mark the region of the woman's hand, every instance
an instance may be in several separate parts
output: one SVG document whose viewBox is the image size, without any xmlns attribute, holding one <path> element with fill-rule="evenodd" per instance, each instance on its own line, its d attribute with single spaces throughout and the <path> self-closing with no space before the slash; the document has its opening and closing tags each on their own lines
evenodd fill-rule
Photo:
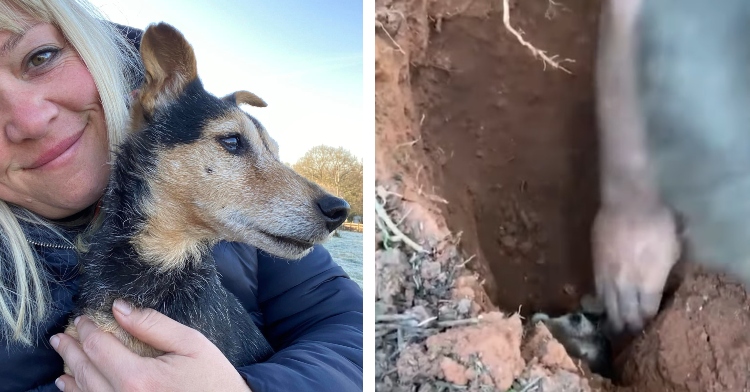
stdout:
<svg viewBox="0 0 750 392">
<path fill-rule="evenodd" d="M 62 333 L 54 335 L 50 341 L 55 350 L 60 354 L 75 376 L 64 375 L 56 380 L 56 385 L 65 392 L 92 391 L 193 391 L 219 390 L 224 391 L 251 391 L 244 380 L 216 346 L 198 331 L 181 324 L 152 309 L 134 309 L 123 301 L 117 300 L 113 308 L 115 318 L 121 327 L 138 339 L 166 353 L 156 358 L 141 357 L 132 352 L 111 334 L 99 330 L 92 321 L 84 316 L 77 320 L 76 326 L 80 339 L 80 344 L 72 337 Z"/>
</svg>

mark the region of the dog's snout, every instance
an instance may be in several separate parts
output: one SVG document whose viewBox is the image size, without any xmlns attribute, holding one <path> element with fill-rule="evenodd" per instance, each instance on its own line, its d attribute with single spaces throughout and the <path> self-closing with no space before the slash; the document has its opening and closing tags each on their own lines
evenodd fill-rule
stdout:
<svg viewBox="0 0 750 392">
<path fill-rule="evenodd" d="M 326 196 L 317 200 L 317 204 L 326 221 L 326 227 L 330 233 L 331 232 L 341 225 L 346 220 L 351 206 L 344 200 L 340 198 L 331 196 Z"/>
</svg>

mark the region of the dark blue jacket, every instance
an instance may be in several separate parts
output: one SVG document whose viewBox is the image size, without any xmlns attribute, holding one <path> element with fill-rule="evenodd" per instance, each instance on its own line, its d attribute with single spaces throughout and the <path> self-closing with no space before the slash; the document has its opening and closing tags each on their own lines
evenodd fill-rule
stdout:
<svg viewBox="0 0 750 392">
<path fill-rule="evenodd" d="M 217 245 L 213 251 L 224 286 L 238 297 L 277 352 L 268 362 L 236 369 L 245 378 L 253 391 L 362 391 L 362 349 L 363 345 L 362 290 L 334 261 L 324 247 L 316 246 L 313 252 L 298 262 L 275 258 L 248 245 L 222 242 Z M 25 347 L 0 341 L 0 391 L 58 391 L 53 382 L 63 371 L 61 357 L 49 346 L 48 339 L 53 334 L 63 331 L 77 291 L 76 254 L 57 238 L 27 224 L 24 228 L 30 240 L 46 245 L 34 246 L 50 276 L 50 287 L 55 308 L 48 322 L 40 330 L 35 347 Z"/>
</svg>

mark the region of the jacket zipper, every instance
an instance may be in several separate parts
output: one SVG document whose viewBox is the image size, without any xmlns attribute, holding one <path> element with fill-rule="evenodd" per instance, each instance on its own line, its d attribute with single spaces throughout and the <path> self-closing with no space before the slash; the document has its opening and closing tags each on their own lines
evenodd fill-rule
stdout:
<svg viewBox="0 0 750 392">
<path fill-rule="evenodd" d="M 71 246 L 51 244 L 45 243 L 41 243 L 31 240 L 27 240 L 27 242 L 33 245 L 44 247 L 54 248 L 58 249 L 75 250 L 75 247 Z"/>
</svg>

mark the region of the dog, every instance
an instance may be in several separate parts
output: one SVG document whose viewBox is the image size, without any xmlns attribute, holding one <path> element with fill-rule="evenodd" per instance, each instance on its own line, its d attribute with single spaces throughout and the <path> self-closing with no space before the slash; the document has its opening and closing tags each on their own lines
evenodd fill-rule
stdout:
<svg viewBox="0 0 750 392">
<path fill-rule="evenodd" d="M 177 29 L 164 22 L 148 26 L 141 41 L 140 52 L 146 78 L 131 106 L 131 130 L 118 149 L 100 211 L 81 256 L 81 288 L 74 316 L 86 315 L 100 328 L 111 333 L 136 354 L 147 357 L 159 356 L 163 353 L 132 337 L 117 324 L 112 313 L 113 300 L 121 297 L 136 306 L 153 308 L 173 319 L 203 333 L 236 367 L 263 361 L 273 355 L 273 350 L 236 297 L 222 288 L 210 248 L 220 240 L 244 242 L 277 257 L 299 259 L 310 252 L 314 244 L 324 242 L 346 219 L 351 206 L 344 200 L 333 196 L 295 172 L 279 160 L 278 146 L 258 120 L 240 109 L 241 103 L 264 108 L 267 104 L 254 93 L 239 91 L 219 99 L 205 90 L 197 73 L 197 64 L 192 47 Z M 77 338 L 75 326 L 71 321 L 65 332 Z M 65 372 L 71 374 L 66 364 Z"/>
<path fill-rule="evenodd" d="M 531 319 L 531 325 L 535 325 L 539 322 L 543 322 L 554 338 L 563 345 L 569 356 L 582 360 L 588 366 L 591 371 L 605 377 L 609 378 L 613 377 L 612 356 L 612 348 L 607 332 L 603 329 L 606 318 L 606 314 L 601 302 L 590 296 L 583 296 L 580 310 L 556 317 L 552 317 L 544 313 L 535 313 Z"/>
</svg>

